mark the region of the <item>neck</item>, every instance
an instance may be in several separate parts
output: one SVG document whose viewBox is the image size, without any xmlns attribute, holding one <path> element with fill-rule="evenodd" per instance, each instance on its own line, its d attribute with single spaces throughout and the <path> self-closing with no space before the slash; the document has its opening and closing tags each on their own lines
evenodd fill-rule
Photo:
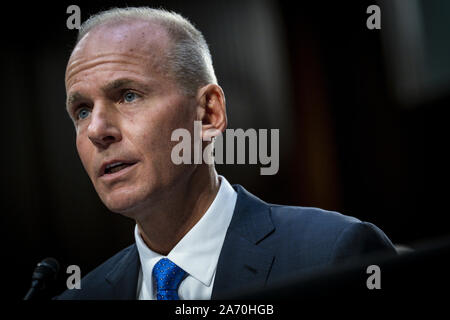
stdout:
<svg viewBox="0 0 450 320">
<path fill-rule="evenodd" d="M 199 166 L 192 174 L 183 181 L 178 183 L 170 192 L 164 195 L 157 204 L 153 203 L 152 207 L 146 210 L 147 214 L 142 214 L 136 220 L 139 232 L 146 245 L 152 250 L 163 255 L 167 255 L 173 248 L 184 236 L 201 218 L 207 210 L 213 201 L 218 191 L 220 183 L 214 167 L 204 166 Z"/>
</svg>

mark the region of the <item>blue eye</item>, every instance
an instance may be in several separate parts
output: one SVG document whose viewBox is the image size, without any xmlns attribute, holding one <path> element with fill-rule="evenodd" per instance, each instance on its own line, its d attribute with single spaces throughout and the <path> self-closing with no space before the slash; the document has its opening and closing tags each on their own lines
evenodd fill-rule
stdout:
<svg viewBox="0 0 450 320">
<path fill-rule="evenodd" d="M 124 101 L 127 102 L 132 102 L 137 98 L 137 94 L 133 92 L 127 92 L 124 96 Z"/>
<path fill-rule="evenodd" d="M 77 114 L 78 119 L 84 119 L 88 117 L 90 112 L 89 111 L 87 108 L 83 108 L 79 110 L 78 115 Z"/>
</svg>

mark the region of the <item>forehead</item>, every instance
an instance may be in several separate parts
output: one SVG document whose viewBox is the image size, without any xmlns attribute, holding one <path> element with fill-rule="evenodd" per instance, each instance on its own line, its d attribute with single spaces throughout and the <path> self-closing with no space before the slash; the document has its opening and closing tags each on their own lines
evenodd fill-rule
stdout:
<svg viewBox="0 0 450 320">
<path fill-rule="evenodd" d="M 146 51 L 148 46 L 156 48 L 163 46 L 167 41 L 167 33 L 163 27 L 154 22 L 139 20 L 124 20 L 126 21 L 111 22 L 95 27 L 86 34 L 77 45 L 81 50 L 82 48 L 86 54 L 93 51 L 111 48 L 126 50 L 129 49 Z"/>
<path fill-rule="evenodd" d="M 66 71 L 66 87 L 70 82 L 70 80 L 82 72 L 103 63 L 114 60 L 140 65 L 145 68 L 160 66 L 166 50 L 169 44 L 169 38 L 164 28 L 153 22 L 143 21 L 125 21 L 121 22 L 110 23 L 96 27 L 85 35 L 76 46 L 69 59 Z"/>
</svg>

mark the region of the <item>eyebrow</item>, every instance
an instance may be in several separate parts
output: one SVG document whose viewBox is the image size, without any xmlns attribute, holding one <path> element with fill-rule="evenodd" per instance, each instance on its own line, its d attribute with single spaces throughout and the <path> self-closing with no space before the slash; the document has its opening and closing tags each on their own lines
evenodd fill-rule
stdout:
<svg viewBox="0 0 450 320">
<path fill-rule="evenodd" d="M 70 107 L 76 102 L 81 100 L 85 100 L 86 99 L 83 95 L 78 92 L 73 92 L 75 93 L 70 94 L 67 99 L 66 103 L 66 107 L 67 111 L 70 111 Z"/>
<path fill-rule="evenodd" d="M 150 89 L 149 88 L 148 86 L 134 80 L 127 78 L 119 78 L 121 79 L 116 79 L 102 87 L 101 90 L 105 93 L 109 92 L 109 91 L 118 89 L 131 84 L 142 88 L 146 90 Z"/>
<path fill-rule="evenodd" d="M 108 83 L 101 88 L 101 90 L 105 93 L 130 85 L 134 85 L 139 87 L 147 91 L 151 89 L 146 85 L 139 82 L 138 81 L 127 78 L 119 78 Z M 87 98 L 80 93 L 78 92 L 74 92 L 68 96 L 66 103 L 66 108 L 69 112 L 71 106 L 78 101 L 83 100 L 87 100 Z"/>
</svg>

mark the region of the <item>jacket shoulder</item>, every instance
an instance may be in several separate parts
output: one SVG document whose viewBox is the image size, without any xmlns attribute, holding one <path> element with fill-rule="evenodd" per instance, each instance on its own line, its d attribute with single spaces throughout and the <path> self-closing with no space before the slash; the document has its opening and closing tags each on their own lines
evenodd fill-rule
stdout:
<svg viewBox="0 0 450 320">
<path fill-rule="evenodd" d="M 382 252 L 387 252 L 395 254 L 395 249 L 392 243 L 382 230 L 372 223 L 362 221 L 354 217 L 335 212 L 312 207 L 303 207 L 285 206 L 269 204 L 271 211 L 271 217 L 274 224 L 278 241 L 282 243 L 281 248 L 286 248 L 286 256 L 292 255 L 303 258 L 301 260 L 313 265 L 323 265 L 332 264 L 367 254 Z"/>
<path fill-rule="evenodd" d="M 271 216 L 274 223 L 278 228 L 290 228 L 294 227 L 306 232 L 309 231 L 322 234 L 325 232 L 329 234 L 337 232 L 353 224 L 363 223 L 362 221 L 354 217 L 342 214 L 338 212 L 312 207 L 289 206 L 272 204 L 268 204 L 271 210 Z"/>
</svg>

